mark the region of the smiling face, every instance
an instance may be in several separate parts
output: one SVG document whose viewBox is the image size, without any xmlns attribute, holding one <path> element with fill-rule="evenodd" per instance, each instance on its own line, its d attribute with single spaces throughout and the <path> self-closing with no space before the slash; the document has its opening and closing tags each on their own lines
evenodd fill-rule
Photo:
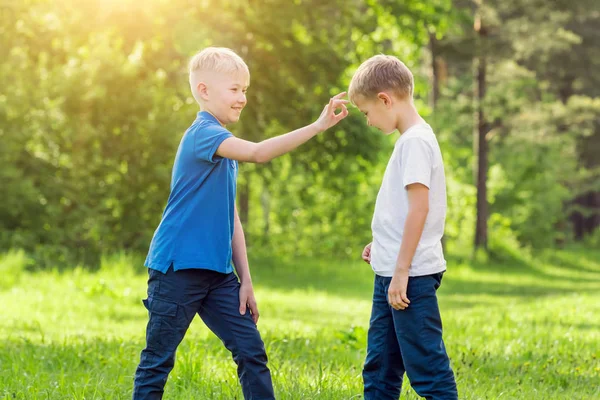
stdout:
<svg viewBox="0 0 600 400">
<path fill-rule="evenodd" d="M 387 135 L 392 133 L 398 128 L 398 119 L 393 104 L 394 98 L 386 93 L 382 92 L 372 99 L 368 99 L 363 96 L 358 96 L 354 102 L 356 106 L 366 117 L 368 125 L 377 128 Z"/>
<path fill-rule="evenodd" d="M 201 103 L 202 109 L 212 114 L 222 125 L 226 125 L 237 122 L 239 120 L 241 113 L 247 102 L 246 94 L 249 84 L 249 75 L 244 72 L 233 73 L 219 72 L 209 72 L 202 75 L 204 75 L 198 84 L 197 88 Z"/>
</svg>

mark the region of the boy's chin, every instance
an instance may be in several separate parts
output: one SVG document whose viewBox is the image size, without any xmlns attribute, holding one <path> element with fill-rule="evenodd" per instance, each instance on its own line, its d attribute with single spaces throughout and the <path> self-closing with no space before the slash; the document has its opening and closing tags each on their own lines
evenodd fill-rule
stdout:
<svg viewBox="0 0 600 400">
<path fill-rule="evenodd" d="M 233 124 L 239 121 L 239 116 L 228 116 L 222 123 L 222 125 L 227 126 L 231 124 Z"/>
<path fill-rule="evenodd" d="M 385 127 L 374 125 L 373 125 L 374 127 L 385 135 L 389 135 L 395 132 L 396 131 L 396 127 Z"/>
</svg>

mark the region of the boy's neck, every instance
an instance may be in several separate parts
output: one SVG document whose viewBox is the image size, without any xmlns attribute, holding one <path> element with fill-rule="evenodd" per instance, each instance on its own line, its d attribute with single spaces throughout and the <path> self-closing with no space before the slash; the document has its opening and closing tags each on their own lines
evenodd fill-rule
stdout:
<svg viewBox="0 0 600 400">
<path fill-rule="evenodd" d="M 413 101 L 403 102 L 398 105 L 397 111 L 398 115 L 397 124 L 397 130 L 402 134 L 406 132 L 410 128 L 416 125 L 426 123 L 426 122 L 419 114 L 415 107 Z"/>
<path fill-rule="evenodd" d="M 219 123 L 221 125 L 224 127 L 225 127 L 225 123 L 224 125 L 217 116 L 207 108 L 201 106 L 200 109 L 201 112 L 206 112 L 215 118 Z"/>
</svg>

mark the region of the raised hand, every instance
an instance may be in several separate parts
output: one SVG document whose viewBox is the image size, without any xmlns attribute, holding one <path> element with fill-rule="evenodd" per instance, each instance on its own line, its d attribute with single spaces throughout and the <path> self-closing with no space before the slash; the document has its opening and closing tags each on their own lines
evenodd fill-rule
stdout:
<svg viewBox="0 0 600 400">
<path fill-rule="evenodd" d="M 323 131 L 330 128 L 346 117 L 348 115 L 348 111 L 346 105 L 349 101 L 341 98 L 346 95 L 346 92 L 342 92 L 331 98 L 329 103 L 325 106 L 320 116 L 314 124 L 320 129 L 318 130 Z M 337 109 L 341 109 L 340 113 L 335 113 Z"/>
</svg>

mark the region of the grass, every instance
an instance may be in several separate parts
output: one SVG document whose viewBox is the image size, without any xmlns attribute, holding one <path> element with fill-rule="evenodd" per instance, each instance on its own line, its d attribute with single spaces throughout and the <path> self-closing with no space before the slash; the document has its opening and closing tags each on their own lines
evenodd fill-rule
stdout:
<svg viewBox="0 0 600 400">
<path fill-rule="evenodd" d="M 508 254 L 498 261 L 475 262 L 457 255 L 449 256 L 449 269 L 439 293 L 447 346 L 456 375 L 461 399 L 600 399 L 600 250 L 571 248 L 563 251 L 544 251 L 532 257 L 521 254 Z M 131 397 L 132 379 L 143 343 L 147 314 L 140 300 L 145 297 L 145 276 L 137 259 L 123 256 L 106 259 L 100 271 L 90 272 L 85 270 L 28 272 L 23 253 L 11 252 L 0 259 L 0 399 L 127 399 Z M 367 265 L 360 262 L 338 262 L 326 260 L 253 260 L 252 267 L 261 316 L 259 326 L 267 347 L 278 399 L 362 399 L 361 368 L 364 361 L 372 285 L 372 273 Z M 232 359 L 217 338 L 196 318 L 179 350 L 176 366 L 167 383 L 165 399 L 242 399 Z M 402 399 L 418 399 L 405 379 Z"/>
</svg>

